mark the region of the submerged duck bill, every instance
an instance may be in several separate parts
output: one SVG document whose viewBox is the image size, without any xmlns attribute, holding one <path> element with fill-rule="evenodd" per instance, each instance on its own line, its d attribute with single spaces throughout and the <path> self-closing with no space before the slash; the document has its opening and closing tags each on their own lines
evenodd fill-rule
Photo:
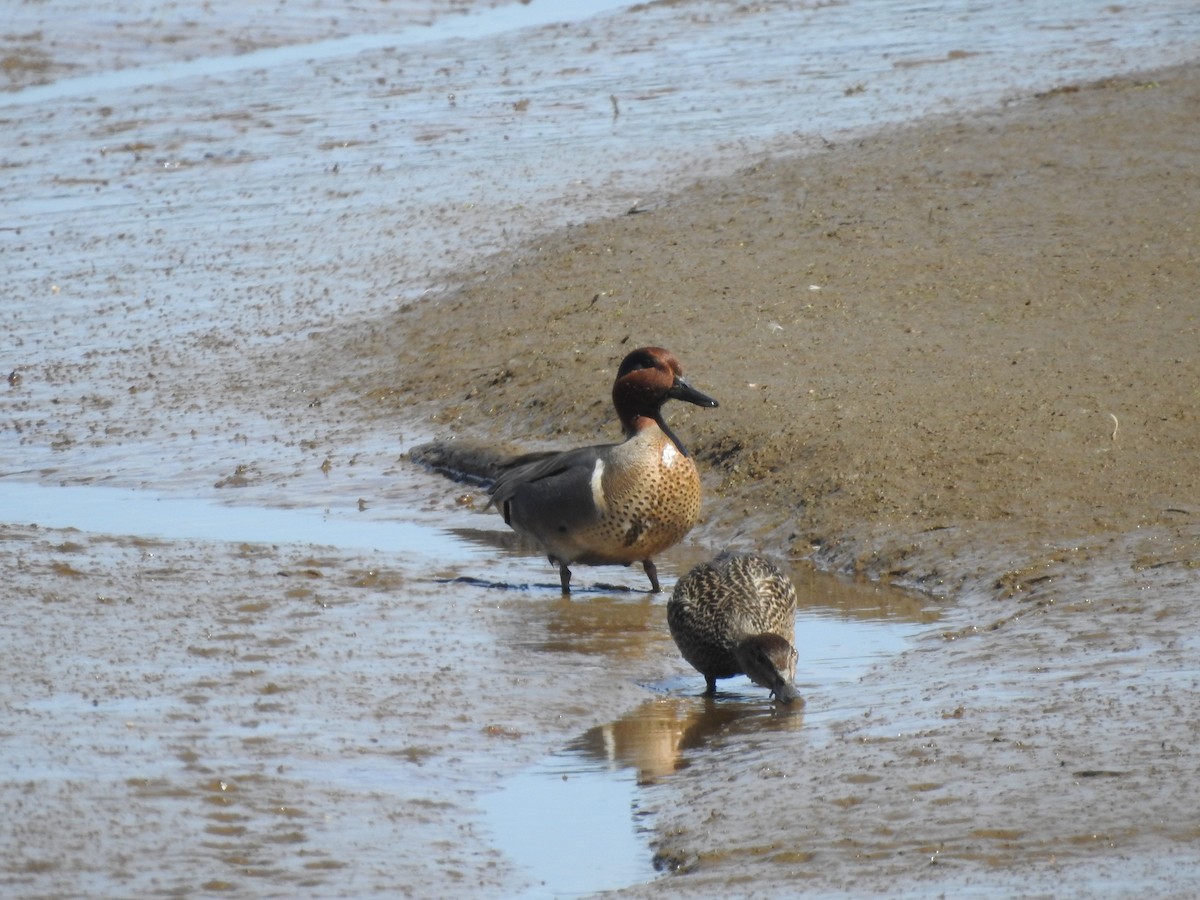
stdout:
<svg viewBox="0 0 1200 900">
<path fill-rule="evenodd" d="M 772 690 L 772 695 L 775 700 L 785 705 L 790 705 L 797 702 L 799 706 L 804 706 L 804 701 L 802 697 L 794 686 L 784 682 L 782 685 Z"/>
<path fill-rule="evenodd" d="M 714 408 L 719 406 L 718 401 L 691 386 L 682 378 L 676 377 L 675 381 L 668 393 L 669 397 L 704 407 Z"/>
</svg>

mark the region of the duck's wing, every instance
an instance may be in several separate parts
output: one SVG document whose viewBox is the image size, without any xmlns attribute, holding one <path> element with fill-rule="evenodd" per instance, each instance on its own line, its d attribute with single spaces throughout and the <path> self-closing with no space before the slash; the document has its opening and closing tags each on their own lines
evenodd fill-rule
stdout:
<svg viewBox="0 0 1200 900">
<path fill-rule="evenodd" d="M 598 463 L 613 445 L 601 445 L 560 452 L 527 454 L 514 460 L 512 465 L 498 476 L 490 489 L 491 502 L 503 511 L 507 522 L 511 519 L 513 501 L 529 510 L 553 515 L 559 525 L 571 527 L 595 521 L 600 512 L 594 501 L 594 479 Z"/>
</svg>

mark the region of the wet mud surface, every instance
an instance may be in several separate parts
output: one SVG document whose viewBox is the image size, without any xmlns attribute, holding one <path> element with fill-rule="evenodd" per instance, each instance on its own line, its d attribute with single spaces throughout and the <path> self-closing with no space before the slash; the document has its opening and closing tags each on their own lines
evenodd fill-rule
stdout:
<svg viewBox="0 0 1200 900">
<path fill-rule="evenodd" d="M 448 592 L 436 575 L 383 554 L 106 537 L 31 527 L 5 527 L 4 543 L 10 618 L 32 667 L 10 662 L 4 747 L 10 779 L 5 798 L 10 853 L 3 878 L 11 895 L 242 892 L 280 894 L 309 891 L 354 896 L 404 889 L 426 895 L 434 884 L 495 891 L 521 882 L 480 821 L 477 799 L 544 745 L 547 724 L 580 734 L 600 715 L 614 716 L 642 693 L 633 683 L 593 697 L 594 667 L 607 657 L 635 662 L 652 650 L 651 675 L 669 658 L 650 627 L 651 605 L 641 598 L 594 604 L 535 603 L 517 594 L 461 587 Z M 487 662 L 504 646 L 517 664 L 504 676 Z M 556 689 L 527 689 L 534 674 Z M 615 609 L 602 630 L 589 620 Z M 530 654 L 541 660 L 534 669 L 520 664 Z M 554 641 L 562 652 L 537 652 Z"/>
<path fill-rule="evenodd" d="M 520 580 L 540 573 L 541 563 L 504 547 L 490 530 L 467 536 L 452 557 L 435 562 L 431 554 L 292 544 L 127 537 L 68 528 L 7 525 L 0 529 L 13 652 L 9 654 L 3 747 L 9 774 L 2 801 L 10 823 L 3 880 L 10 895 L 212 893 L 362 895 L 516 893 L 543 869 L 549 848 L 528 847 L 528 829 L 511 825 L 533 813 L 547 838 L 569 827 L 587 844 L 569 883 L 586 890 L 656 877 L 644 810 L 640 832 L 628 804 L 645 805 L 644 792 L 728 741 L 802 730 L 804 713 L 782 714 L 750 682 L 729 683 L 716 701 L 698 695 L 703 683 L 674 655 L 660 598 L 592 586 L 568 601 L 556 586 Z M 794 571 L 806 597 L 799 621 L 832 656 L 803 665 L 798 684 L 826 718 L 838 708 L 830 689 L 860 674 L 874 653 L 896 652 L 904 639 L 936 623 L 939 612 L 920 597 L 839 582 L 799 565 Z M 561 778 L 612 809 L 609 821 L 592 825 L 570 808 L 556 811 L 549 791 Z M 596 847 L 615 843 L 605 829 L 629 833 L 610 871 L 590 874 Z M 663 568 L 672 580 L 704 551 L 698 546 Z M 559 753 L 561 773 L 528 768 L 551 751 Z M 490 584 L 463 572 L 488 572 L 499 580 Z"/>
<path fill-rule="evenodd" d="M 684 894 L 798 879 L 823 892 L 960 890 L 998 885 L 1052 893 L 1064 876 L 1121 893 L 1175 883 L 1194 872 L 1200 821 L 1180 790 L 1197 756 L 1193 610 L 1200 556 L 1198 523 L 1196 282 L 1198 199 L 1190 125 L 1200 94 L 1189 69 L 1053 91 L 1018 109 L 837 145 L 814 157 L 765 163 L 728 180 L 699 184 L 651 211 L 576 227 L 479 272 L 467 288 L 397 316 L 393 328 L 352 333 L 340 347 L 392 361 L 341 388 L 366 410 L 422 413 L 445 438 L 522 435 L 540 447 L 582 442 L 611 425 L 606 386 L 625 348 L 650 341 L 676 349 L 694 383 L 721 399 L 720 411 L 670 410 L 670 420 L 700 461 L 710 491 L 701 542 L 782 549 L 846 572 L 908 585 L 957 601 L 948 626 L 862 682 L 875 697 L 836 728 L 836 739 L 715 753 L 673 780 L 654 807 L 658 853 L 683 875 L 670 884 Z M 430 359 L 470 361 L 450 372 Z"/>
<path fill-rule="evenodd" d="M 22 228 L 4 231 L 3 324 L 17 339 L 3 360 L 4 477 L 50 485 L 149 487 L 247 507 L 319 508 L 458 533 L 426 547 L 198 539 L 42 526 L 36 504 L 8 513 L 0 526 L 6 617 L 3 814 L 10 827 L 0 881 L 11 894 L 389 894 L 513 894 L 536 884 L 497 837 L 486 801 L 506 779 L 563 748 L 637 774 L 635 819 L 658 877 L 618 895 L 776 895 L 782 885 L 827 895 L 1034 894 L 1187 894 L 1200 870 L 1200 817 L 1195 808 L 1200 530 L 1197 120 L 1200 84 L 1193 66 L 1068 85 L 980 114 L 946 117 L 869 136 L 800 141 L 805 151 L 642 199 L 614 190 L 608 216 L 543 234 L 460 272 L 443 268 L 461 253 L 437 229 L 484 212 L 478 250 L 501 246 L 504 223 L 561 225 L 546 201 L 486 206 L 487 185 L 449 205 L 388 195 L 390 171 L 354 117 L 406 81 L 370 55 L 347 71 L 308 66 L 255 73 L 256 103 L 231 98 L 222 81 L 171 88 L 168 116 L 138 93 L 115 107 L 87 98 L 6 111 L 22 138 L 4 156 Z M 787 558 L 811 604 L 797 623 L 803 711 L 784 717 L 746 684 L 709 703 L 671 644 L 660 599 L 603 585 L 641 584 L 637 570 L 579 570 L 580 597 L 559 599 L 554 570 L 508 542 L 478 489 L 429 474 L 401 452 L 431 439 L 537 449 L 615 438 L 608 393 L 616 363 L 632 345 L 667 345 L 720 409 L 668 408 L 668 419 L 696 456 L 707 491 L 703 524 L 660 563 L 665 582 L 726 545 Z M 85 32 L 51 48 L 35 27 L 7 36 L 8 78 L 29 85 L 63 75 L 72 56 L 88 57 Z M 852 668 L 804 643 L 831 618 L 902 633 L 870 667 Z M 464 149 L 446 138 L 457 110 L 438 122 L 380 121 L 429 152 L 408 157 L 432 169 Z M 163 61 L 231 42 L 181 22 Z M 326 105 L 298 114 L 285 100 L 302 83 Z M 857 578 L 832 588 L 809 565 Z M 489 108 L 519 114 L 503 91 Z M 320 39 L 343 32 L 297 21 Z M 429 284 L 463 284 L 415 299 Z"/>
</svg>

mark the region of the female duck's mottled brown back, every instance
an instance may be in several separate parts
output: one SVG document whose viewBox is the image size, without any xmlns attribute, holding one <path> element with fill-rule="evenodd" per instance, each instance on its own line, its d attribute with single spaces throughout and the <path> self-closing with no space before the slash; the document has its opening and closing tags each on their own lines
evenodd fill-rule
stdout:
<svg viewBox="0 0 1200 900">
<path fill-rule="evenodd" d="M 799 699 L 792 684 L 797 656 L 794 646 L 796 594 L 790 579 L 771 561 L 759 555 L 726 553 L 707 563 L 700 564 L 678 581 L 667 607 L 669 629 L 684 659 L 706 677 L 708 695 L 716 692 L 716 680 L 744 673 L 784 703 Z"/>
</svg>

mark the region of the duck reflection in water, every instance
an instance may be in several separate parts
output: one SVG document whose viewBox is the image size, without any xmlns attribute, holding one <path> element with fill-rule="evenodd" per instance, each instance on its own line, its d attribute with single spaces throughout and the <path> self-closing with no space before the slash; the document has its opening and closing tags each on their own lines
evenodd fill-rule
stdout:
<svg viewBox="0 0 1200 900">
<path fill-rule="evenodd" d="M 597 760 L 635 769 L 640 784 L 650 784 L 687 766 L 688 752 L 707 748 L 715 742 L 747 734 L 797 730 L 804 724 L 800 705 L 785 706 L 750 702 L 717 702 L 708 697 L 699 698 L 659 697 L 648 701 L 618 720 L 591 729 L 570 744 L 569 749 Z"/>
</svg>

